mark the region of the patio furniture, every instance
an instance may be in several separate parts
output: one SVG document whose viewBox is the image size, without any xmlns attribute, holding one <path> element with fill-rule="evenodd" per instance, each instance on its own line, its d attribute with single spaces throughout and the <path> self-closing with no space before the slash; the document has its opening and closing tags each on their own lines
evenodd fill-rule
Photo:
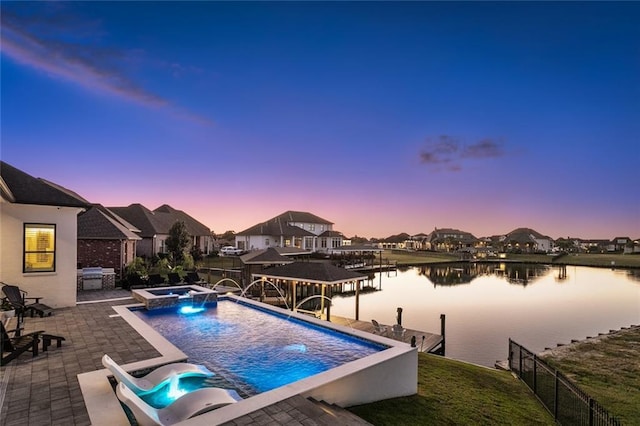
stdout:
<svg viewBox="0 0 640 426">
<path fill-rule="evenodd" d="M 399 324 L 396 324 L 392 326 L 392 332 L 395 339 L 401 340 L 404 336 L 406 330 L 403 326 Z"/>
<path fill-rule="evenodd" d="M 174 285 L 179 284 L 183 284 L 185 283 L 180 276 L 180 274 L 178 273 L 168 273 L 168 278 L 169 284 Z"/>
<path fill-rule="evenodd" d="M 202 388 L 188 393 L 178 398 L 165 408 L 159 409 L 154 408 L 145 402 L 130 389 L 122 383 L 119 383 L 116 388 L 116 392 L 118 399 L 131 410 L 137 422 L 141 426 L 172 425 L 223 406 L 234 403 L 242 399 L 235 391 L 219 388 Z"/>
<path fill-rule="evenodd" d="M 40 340 L 40 331 L 30 333 L 20 336 L 19 334 L 15 334 L 13 338 L 9 336 L 9 332 L 17 333 L 17 330 L 6 330 L 2 321 L 0 321 L 1 334 L 0 337 L 1 340 L 0 345 L 0 366 L 4 366 L 11 361 L 16 358 L 24 352 L 31 351 L 33 357 L 38 356 L 38 344 Z"/>
<path fill-rule="evenodd" d="M 158 286 L 163 285 L 166 283 L 165 278 L 163 277 L 159 274 L 150 274 L 148 280 L 148 285 L 152 287 L 154 286 Z"/>
<path fill-rule="evenodd" d="M 374 334 L 385 335 L 387 332 L 387 327 L 385 326 L 380 325 L 375 319 L 372 319 L 371 321 L 374 327 Z"/>
<path fill-rule="evenodd" d="M 197 272 L 187 272 L 186 276 L 186 280 L 188 284 L 204 284 L 208 283 L 205 280 L 201 279 Z"/>
<path fill-rule="evenodd" d="M 25 313 L 29 312 L 32 318 L 36 313 L 41 317 L 52 315 L 53 309 L 47 305 L 40 303 L 41 297 L 26 297 L 27 292 L 14 285 L 10 285 L 3 283 L 2 289 L 9 304 L 13 306 L 19 318 L 23 318 Z M 35 300 L 35 302 L 27 303 L 27 299 Z"/>
<path fill-rule="evenodd" d="M 194 364 L 178 362 L 160 366 L 143 377 L 137 378 L 129 374 L 106 354 L 102 357 L 102 363 L 113 375 L 118 382 L 123 383 L 134 392 L 139 395 L 150 393 L 168 383 L 172 377 L 210 377 L 215 374 L 203 366 Z"/>
</svg>

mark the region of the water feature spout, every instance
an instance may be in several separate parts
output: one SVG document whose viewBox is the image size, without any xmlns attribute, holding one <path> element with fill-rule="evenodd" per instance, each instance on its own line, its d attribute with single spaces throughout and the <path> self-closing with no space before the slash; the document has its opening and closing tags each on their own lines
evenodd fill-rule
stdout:
<svg viewBox="0 0 640 426">
<path fill-rule="evenodd" d="M 294 311 L 298 312 L 297 311 L 300 306 L 308 301 L 316 298 L 325 299 L 329 302 L 329 307 L 331 304 L 332 300 L 330 297 L 323 295 L 313 295 L 308 297 L 307 297 L 295 305 Z M 291 313 L 289 316 L 290 317 Z"/>
<path fill-rule="evenodd" d="M 266 283 L 271 285 L 277 292 L 282 299 L 288 311 L 290 308 L 287 303 L 286 298 L 278 286 L 271 282 L 267 280 L 265 280 L 259 279 L 252 282 L 245 288 L 243 290 L 240 294 L 240 297 L 244 297 L 247 291 L 250 288 L 254 285 L 258 283 Z"/>
</svg>

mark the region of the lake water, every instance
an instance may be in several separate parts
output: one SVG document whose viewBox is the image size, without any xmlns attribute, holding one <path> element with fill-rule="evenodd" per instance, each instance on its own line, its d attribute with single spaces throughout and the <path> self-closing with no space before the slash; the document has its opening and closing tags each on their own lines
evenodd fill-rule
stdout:
<svg viewBox="0 0 640 426">
<path fill-rule="evenodd" d="M 370 283 L 381 290 L 360 295 L 360 320 L 368 321 L 374 319 L 383 324 L 395 324 L 398 306 L 402 308 L 402 324 L 407 328 L 440 334 L 440 314 L 446 314 L 446 356 L 486 366 L 493 366 L 497 360 L 506 360 L 508 356 L 508 339 L 511 338 L 534 352 L 539 352 L 558 343 L 570 343 L 571 339 L 581 339 L 640 323 L 640 271 L 617 270 L 569 266 L 565 267 L 540 265 L 500 264 L 496 263 L 414 267 L 387 273 L 377 274 Z M 331 312 L 339 316 L 355 318 L 355 297 L 334 297 Z"/>
</svg>

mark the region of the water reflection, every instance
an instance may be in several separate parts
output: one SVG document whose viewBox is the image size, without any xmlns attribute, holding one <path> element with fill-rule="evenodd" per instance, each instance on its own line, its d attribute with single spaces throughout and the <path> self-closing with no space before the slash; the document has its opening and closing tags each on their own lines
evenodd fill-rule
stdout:
<svg viewBox="0 0 640 426">
<path fill-rule="evenodd" d="M 495 276 L 502 277 L 511 284 L 526 286 L 533 283 L 538 279 L 548 274 L 550 266 L 537 264 L 491 263 L 461 263 L 459 264 L 437 265 L 431 265 L 418 267 L 418 274 L 427 278 L 434 286 L 452 286 L 471 283 L 476 278 L 482 276 Z M 562 267 L 556 278 L 559 281 L 567 279 L 566 267 Z"/>
<path fill-rule="evenodd" d="M 406 328 L 438 333 L 440 329 L 440 314 L 446 314 L 447 356 L 489 366 L 497 360 L 507 359 L 508 339 L 512 338 L 535 352 L 563 343 L 634 324 L 640 324 L 640 271 L 615 269 L 552 265 L 518 264 L 506 262 L 425 266 L 399 269 L 397 274 L 377 273 L 372 280 L 376 290 L 360 294 L 358 309 L 360 320 L 375 319 L 386 325 L 396 323 L 396 308 L 403 307 L 403 324 Z M 332 315 L 354 318 L 356 307 L 354 297 L 333 297 Z"/>
</svg>

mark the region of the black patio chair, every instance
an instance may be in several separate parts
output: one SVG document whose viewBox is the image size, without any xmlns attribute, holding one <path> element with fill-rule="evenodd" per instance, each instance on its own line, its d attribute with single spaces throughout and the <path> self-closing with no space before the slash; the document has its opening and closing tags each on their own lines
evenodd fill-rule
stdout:
<svg viewBox="0 0 640 426">
<path fill-rule="evenodd" d="M 166 284 L 165 283 L 165 278 L 159 274 L 150 274 L 148 280 L 148 285 L 152 287 L 154 286 L 158 286 Z"/>
<path fill-rule="evenodd" d="M 169 284 L 173 285 L 180 284 L 185 284 L 185 283 L 182 279 L 179 273 L 168 273 L 168 278 Z"/>
<path fill-rule="evenodd" d="M 31 318 L 37 313 L 40 317 L 49 316 L 53 313 L 53 308 L 39 302 L 42 297 L 26 297 L 27 292 L 19 289 L 19 287 L 2 283 L 3 285 L 2 289 L 6 297 L 5 298 L 12 307 L 16 310 L 16 314 L 20 318 L 24 318 L 24 313 L 30 313 Z M 26 302 L 30 299 L 36 301 L 31 303 Z"/>
<path fill-rule="evenodd" d="M 38 345 L 40 341 L 40 336 L 42 332 L 38 331 L 19 336 L 17 333 L 18 330 L 6 330 L 1 320 L 0 322 L 1 333 L 0 338 L 1 339 L 0 346 L 0 366 L 4 366 L 11 361 L 16 358 L 24 352 L 31 351 L 33 357 L 38 356 Z M 16 333 L 14 337 L 9 337 L 9 332 L 13 332 Z"/>
<path fill-rule="evenodd" d="M 62 341 L 67 340 L 63 337 L 49 334 L 42 331 L 36 331 L 21 335 L 20 333 L 21 329 L 6 330 L 2 321 L 0 321 L 1 333 L 0 337 L 1 339 L 0 348 L 2 353 L 0 365 L 4 365 L 16 358 L 24 352 L 31 351 L 33 357 L 38 356 L 38 343 L 42 340 L 42 352 L 48 351 L 48 347 L 55 341 L 58 348 L 62 346 Z M 10 337 L 9 333 L 13 333 L 14 337 Z"/>
<path fill-rule="evenodd" d="M 185 279 L 188 284 L 204 284 L 208 283 L 205 280 L 201 279 L 197 272 L 193 271 L 191 272 L 187 272 Z"/>
</svg>

